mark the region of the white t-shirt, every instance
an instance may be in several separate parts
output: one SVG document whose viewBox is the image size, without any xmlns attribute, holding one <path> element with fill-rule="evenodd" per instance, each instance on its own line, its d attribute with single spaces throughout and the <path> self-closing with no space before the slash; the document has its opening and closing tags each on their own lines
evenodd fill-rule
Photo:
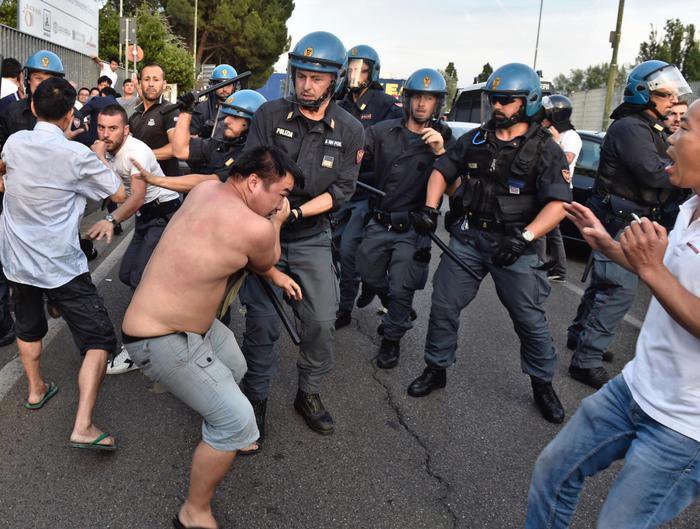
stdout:
<svg viewBox="0 0 700 529">
<path fill-rule="evenodd" d="M 0 99 L 5 97 L 18 91 L 18 87 L 16 83 L 13 79 L 5 78 L 0 78 Z"/>
<path fill-rule="evenodd" d="M 99 76 L 105 76 L 109 77 L 112 81 L 111 88 L 117 91 L 119 91 L 117 87 L 117 81 L 118 77 L 116 73 L 111 70 L 110 63 L 102 62 L 102 67 Z"/>
<path fill-rule="evenodd" d="M 569 164 L 570 174 L 573 177 L 577 160 L 579 156 L 582 146 L 582 140 L 576 131 L 572 129 L 569 129 L 560 134 L 559 141 L 558 142 L 564 153 L 571 153 L 575 155 L 571 163 Z"/>
<path fill-rule="evenodd" d="M 624 367 L 623 375 L 634 399 L 643 411 L 660 423 L 688 437 L 700 442 L 700 341 L 674 320 L 654 296 L 649 307 L 637 341 L 635 358 Z M 681 206 L 674 229 L 668 235 L 669 242 L 664 258 L 665 265 L 687 291 L 700 297 L 700 219 L 688 225 L 696 208 L 700 208 L 700 198 L 696 194 Z"/>
<path fill-rule="evenodd" d="M 107 159 L 112 169 L 122 180 L 129 194 L 131 194 L 131 175 L 139 173 L 139 171 L 132 163 L 129 159 L 134 159 L 146 170 L 157 176 L 165 176 L 152 150 L 143 142 L 129 135 L 115 155 L 111 155 L 107 152 Z M 161 203 L 179 198 L 179 195 L 177 192 L 148 184 L 146 184 L 146 192 L 144 200 L 144 204 L 148 204 L 154 200 L 159 199 Z"/>
</svg>

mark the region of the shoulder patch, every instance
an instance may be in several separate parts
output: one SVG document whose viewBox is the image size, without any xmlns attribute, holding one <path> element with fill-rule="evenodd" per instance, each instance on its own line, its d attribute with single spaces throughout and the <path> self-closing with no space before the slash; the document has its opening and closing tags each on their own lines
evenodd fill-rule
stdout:
<svg viewBox="0 0 700 529">
<path fill-rule="evenodd" d="M 279 127 L 278 127 L 275 132 L 278 135 L 289 138 L 294 138 L 295 134 L 293 131 Z"/>
</svg>

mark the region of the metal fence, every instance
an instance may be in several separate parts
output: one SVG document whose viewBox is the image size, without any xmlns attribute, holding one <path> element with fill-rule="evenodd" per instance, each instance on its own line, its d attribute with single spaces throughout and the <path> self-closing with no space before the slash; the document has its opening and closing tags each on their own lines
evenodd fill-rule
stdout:
<svg viewBox="0 0 700 529">
<path fill-rule="evenodd" d="M 601 130 L 606 92 L 605 87 L 572 94 L 571 98 L 573 105 L 572 119 L 571 120 L 577 129 L 582 130 L 598 131 Z M 689 83 L 693 93 L 687 100 L 691 102 L 700 97 L 700 81 L 697 81 Z M 618 89 L 613 96 L 611 109 L 613 109 L 622 102 L 623 89 Z"/>
<path fill-rule="evenodd" d="M 49 41 L 25 34 L 7 26 L 0 24 L 0 53 L 5 57 L 13 57 L 23 64 L 29 56 L 38 51 L 44 49 L 54 52 L 61 58 L 66 74 L 66 79 L 73 81 L 79 86 L 91 87 L 96 85 L 99 71 L 95 63 L 87 56 L 70 49 L 55 44 Z M 126 73 L 122 67 L 117 72 L 120 85 Z M 122 87 L 118 85 L 115 89 L 120 92 Z"/>
</svg>

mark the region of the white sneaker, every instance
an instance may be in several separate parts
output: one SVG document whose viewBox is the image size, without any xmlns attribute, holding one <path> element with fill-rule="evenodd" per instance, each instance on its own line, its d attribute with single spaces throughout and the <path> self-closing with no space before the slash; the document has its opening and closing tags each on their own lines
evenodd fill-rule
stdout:
<svg viewBox="0 0 700 529">
<path fill-rule="evenodd" d="M 111 361 L 108 361 L 106 372 L 107 375 L 114 375 L 126 373 L 140 368 L 138 367 L 130 357 L 126 349 L 122 345 L 120 353 L 114 357 Z"/>
</svg>

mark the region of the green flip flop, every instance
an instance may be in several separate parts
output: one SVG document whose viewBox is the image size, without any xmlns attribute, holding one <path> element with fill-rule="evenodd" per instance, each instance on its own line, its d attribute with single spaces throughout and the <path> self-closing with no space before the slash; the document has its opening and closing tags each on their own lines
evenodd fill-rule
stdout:
<svg viewBox="0 0 700 529">
<path fill-rule="evenodd" d="M 70 441 L 69 446 L 73 448 L 93 450 L 104 451 L 116 451 L 116 444 L 112 444 L 108 445 L 99 443 L 111 435 L 109 433 L 105 432 L 89 443 L 83 443 Z"/>
<path fill-rule="evenodd" d="M 25 408 L 31 410 L 36 410 L 40 409 L 57 393 L 59 388 L 54 382 L 50 382 L 46 387 L 47 389 L 46 393 L 40 401 L 36 403 L 25 402 L 24 405 Z"/>
</svg>

